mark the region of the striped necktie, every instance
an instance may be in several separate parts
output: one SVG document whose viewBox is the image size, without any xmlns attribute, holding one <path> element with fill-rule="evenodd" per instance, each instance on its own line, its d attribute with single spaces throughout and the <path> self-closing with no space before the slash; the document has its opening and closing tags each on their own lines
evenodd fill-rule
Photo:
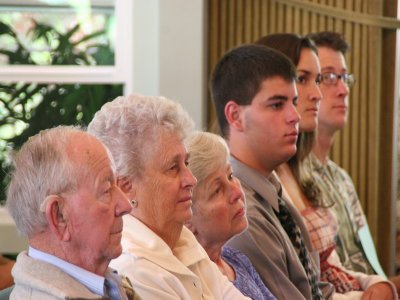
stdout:
<svg viewBox="0 0 400 300">
<path fill-rule="evenodd" d="M 313 300 L 320 300 L 324 299 L 318 285 L 318 276 L 312 265 L 311 258 L 303 240 L 300 229 L 294 220 L 286 204 L 282 199 L 278 197 L 279 211 L 275 213 L 291 241 L 297 253 L 306 273 L 311 289 Z"/>
</svg>

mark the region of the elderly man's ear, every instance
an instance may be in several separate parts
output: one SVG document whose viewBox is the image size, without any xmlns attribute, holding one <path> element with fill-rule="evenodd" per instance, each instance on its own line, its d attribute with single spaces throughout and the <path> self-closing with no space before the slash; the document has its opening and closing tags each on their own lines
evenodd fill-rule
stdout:
<svg viewBox="0 0 400 300">
<path fill-rule="evenodd" d="M 50 230 L 57 236 L 59 240 L 66 241 L 70 240 L 70 233 L 67 226 L 68 222 L 68 216 L 67 212 L 64 208 L 64 200 L 61 196 L 55 195 L 50 195 L 45 199 L 44 203 L 45 207 L 44 210 L 49 226 Z"/>
<path fill-rule="evenodd" d="M 235 128 L 239 132 L 243 131 L 242 114 L 242 107 L 234 101 L 230 99 L 225 106 L 225 110 L 224 110 L 227 121 L 231 127 Z"/>
</svg>

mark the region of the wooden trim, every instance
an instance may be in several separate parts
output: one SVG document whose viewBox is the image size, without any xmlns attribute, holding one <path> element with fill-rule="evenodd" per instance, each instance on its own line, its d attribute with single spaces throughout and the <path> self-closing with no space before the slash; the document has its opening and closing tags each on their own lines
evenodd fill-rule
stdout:
<svg viewBox="0 0 400 300">
<path fill-rule="evenodd" d="M 361 13 L 356 11 L 347 9 L 343 9 L 331 6 L 302 0 L 277 0 L 278 2 L 297 7 L 310 12 L 313 12 L 333 18 L 337 20 L 342 20 L 360 24 L 365 25 L 378 27 L 382 28 L 395 30 L 400 28 L 400 21 L 395 18 L 378 15 L 374 15 L 365 13 Z M 333 27 L 332 30 L 336 30 Z"/>
</svg>

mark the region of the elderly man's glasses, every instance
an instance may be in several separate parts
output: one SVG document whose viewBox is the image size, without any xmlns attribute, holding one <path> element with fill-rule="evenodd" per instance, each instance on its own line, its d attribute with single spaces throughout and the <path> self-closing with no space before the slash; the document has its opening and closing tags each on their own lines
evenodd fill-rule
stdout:
<svg viewBox="0 0 400 300">
<path fill-rule="evenodd" d="M 352 87 L 356 81 L 354 76 L 355 75 L 346 73 L 344 74 L 339 74 L 328 72 L 329 73 L 325 73 L 321 74 L 321 83 L 325 84 L 326 85 L 336 85 L 339 79 L 341 79 L 348 87 Z"/>
</svg>

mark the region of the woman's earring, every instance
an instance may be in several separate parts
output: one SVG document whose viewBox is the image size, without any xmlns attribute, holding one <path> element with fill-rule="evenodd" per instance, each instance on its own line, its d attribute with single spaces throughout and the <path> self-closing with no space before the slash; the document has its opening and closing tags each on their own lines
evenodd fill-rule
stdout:
<svg viewBox="0 0 400 300">
<path fill-rule="evenodd" d="M 137 200 L 133 199 L 132 199 L 128 201 L 130 202 L 130 203 L 133 208 L 135 208 L 139 205 L 138 204 Z"/>
</svg>

